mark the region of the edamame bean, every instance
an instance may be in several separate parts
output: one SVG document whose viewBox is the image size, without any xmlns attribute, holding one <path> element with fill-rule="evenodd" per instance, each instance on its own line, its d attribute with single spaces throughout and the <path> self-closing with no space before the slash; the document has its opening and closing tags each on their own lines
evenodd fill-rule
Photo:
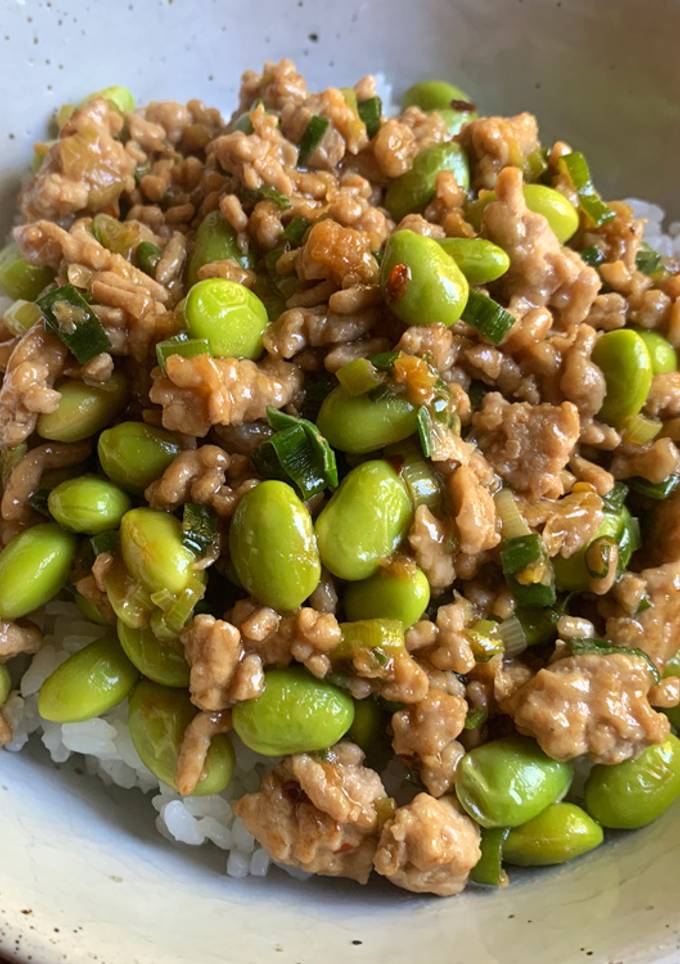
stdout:
<svg viewBox="0 0 680 964">
<path fill-rule="evenodd" d="M 586 809 L 604 827 L 616 829 L 635 829 L 649 824 L 665 812 L 680 795 L 680 740 L 671 734 L 663 743 L 647 747 L 638 757 L 613 766 L 595 765 L 585 784 L 584 796 Z"/>
<path fill-rule="evenodd" d="M 157 683 L 171 687 L 187 688 L 189 684 L 189 668 L 184 655 L 183 647 L 177 642 L 161 641 L 147 628 L 134 629 L 119 619 L 117 626 L 117 634 L 121 647 L 130 661 L 144 676 Z"/>
<path fill-rule="evenodd" d="M 0 291 L 10 298 L 34 301 L 54 277 L 54 271 L 50 268 L 34 265 L 23 258 L 18 247 L 14 242 L 9 242 L 0 252 Z"/>
<path fill-rule="evenodd" d="M 51 514 L 62 527 L 74 532 L 85 533 L 92 535 L 117 528 L 123 516 L 131 507 L 131 501 L 125 492 L 108 480 L 92 475 L 86 475 L 64 481 L 50 492 L 48 499 L 48 508 Z"/>
<path fill-rule="evenodd" d="M 85 619 L 98 625 L 109 625 L 112 621 L 108 614 L 101 610 L 95 603 L 81 595 L 78 591 L 74 591 L 73 595 L 74 601 L 79 610 Z"/>
<path fill-rule="evenodd" d="M 550 759 L 533 740 L 518 735 L 485 743 L 467 753 L 460 762 L 456 774 L 456 794 L 465 811 L 483 827 L 516 827 L 534 818 L 547 807 L 563 798 L 568 790 L 574 774 L 571 764 Z"/>
<path fill-rule="evenodd" d="M 437 242 L 448 255 L 453 258 L 471 285 L 481 285 L 496 280 L 508 271 L 510 264 L 510 258 L 502 248 L 483 238 L 444 238 Z"/>
<path fill-rule="evenodd" d="M 374 451 L 394 442 L 400 441 L 415 433 L 417 425 L 417 409 L 404 396 L 386 395 L 374 399 L 368 394 L 352 396 L 340 385 L 327 395 L 322 404 L 317 419 L 317 425 L 321 433 L 333 447 L 341 451 L 358 454 Z"/>
<path fill-rule="evenodd" d="M 430 589 L 428 580 L 423 571 L 414 565 L 404 565 L 399 567 L 380 568 L 374 575 L 365 580 L 351 583 L 346 589 L 344 597 L 345 612 L 348 620 L 361 620 L 375 618 L 398 619 L 406 629 L 411 626 L 421 618 L 430 600 Z"/>
<path fill-rule="evenodd" d="M 469 96 L 460 88 L 448 82 L 439 80 L 427 80 L 416 83 L 406 90 L 401 99 L 402 107 L 417 106 L 426 111 L 448 108 L 453 100 L 469 102 Z"/>
<path fill-rule="evenodd" d="M 523 825 L 511 829 L 503 845 L 503 858 L 507 863 L 518 866 L 545 866 L 561 864 L 580 856 L 598 847 L 604 840 L 603 829 L 583 809 L 572 803 L 559 802 L 547 807 L 544 811 Z"/>
<path fill-rule="evenodd" d="M 186 692 L 143 680 L 135 688 L 130 699 L 128 720 L 131 738 L 144 765 L 161 781 L 176 789 L 175 778 L 179 753 L 186 728 L 197 713 Z M 234 769 L 235 759 L 232 745 L 226 734 L 219 734 L 212 738 L 201 779 L 190 796 L 201 796 L 221 793 L 228 785 Z"/>
<path fill-rule="evenodd" d="M 222 278 L 209 278 L 198 282 L 191 287 L 185 301 L 184 314 L 188 330 L 192 337 L 207 339 L 212 356 L 258 359 L 263 351 L 262 334 L 268 323 L 267 311 L 261 300 L 245 286 Z"/>
<path fill-rule="evenodd" d="M 75 554 L 77 542 L 74 535 L 66 532 L 54 523 L 42 523 L 22 531 L 9 542 L 0 553 L 0 618 L 12 620 L 22 617 L 46 603 L 62 589 L 66 582 Z"/>
<path fill-rule="evenodd" d="M 578 211 L 570 201 L 558 191 L 543 184 L 524 184 L 523 190 L 525 201 L 529 210 L 546 218 L 550 227 L 563 245 L 571 238 L 578 228 L 579 222 L 579 216 Z M 484 208 L 491 202 L 496 200 L 496 193 L 492 191 L 483 191 L 477 200 L 468 205 L 468 218 L 475 228 L 480 229 Z"/>
<path fill-rule="evenodd" d="M 12 681 L 8 669 L 4 664 L 0 664 L 0 709 L 6 703 L 12 688 Z"/>
<path fill-rule="evenodd" d="M 212 211 L 204 218 L 196 232 L 193 248 L 188 265 L 186 283 L 188 289 L 198 281 L 198 272 L 201 267 L 211 262 L 223 260 L 233 260 L 245 268 L 250 266 L 249 257 L 240 249 L 235 231 L 222 216 L 219 210 Z"/>
<path fill-rule="evenodd" d="M 377 571 L 379 562 L 395 550 L 407 532 L 413 516 L 413 509 L 406 485 L 388 462 L 381 460 L 363 462 L 349 473 L 316 520 L 316 533 L 322 563 L 336 576 L 351 581 L 367 579 Z"/>
<path fill-rule="evenodd" d="M 446 125 L 449 137 L 453 137 L 461 131 L 464 125 L 477 118 L 478 116 L 477 112 L 473 110 L 465 110 L 450 108 L 438 108 L 438 113 Z"/>
<path fill-rule="evenodd" d="M 269 756 L 276 756 L 321 750 L 333 745 L 343 737 L 353 722 L 355 710 L 352 698 L 336 687 L 312 676 L 301 668 L 270 670 L 265 675 L 265 690 L 257 699 L 236 704 L 232 710 L 233 728 L 244 744 L 254 751 Z"/>
<path fill-rule="evenodd" d="M 229 548 L 232 562 L 239 580 L 250 594 L 266 605 L 279 610 L 294 610 L 314 591 L 320 579 L 321 569 L 311 516 L 290 485 L 280 481 L 267 480 L 248 492 L 241 500 L 232 519 L 229 534 Z"/>
<path fill-rule="evenodd" d="M 346 735 L 347 739 L 361 747 L 367 753 L 376 748 L 384 740 L 387 721 L 386 713 L 378 703 L 371 699 L 362 699 L 354 702 L 354 719 Z"/>
<path fill-rule="evenodd" d="M 468 162 L 463 148 L 455 141 L 447 141 L 427 147 L 417 155 L 410 170 L 393 180 L 386 191 L 385 206 L 393 219 L 398 222 L 409 213 L 422 211 L 435 195 L 437 175 L 445 170 L 453 173 L 457 184 L 466 191 L 469 186 L 470 179 Z"/>
<path fill-rule="evenodd" d="M 98 443 L 98 457 L 102 468 L 108 477 L 127 491 L 141 495 L 149 484 L 159 478 L 181 450 L 181 445 L 176 435 L 141 422 L 125 421 L 101 433 Z"/>
<path fill-rule="evenodd" d="M 62 394 L 57 408 L 53 413 L 42 414 L 38 417 L 36 429 L 39 435 L 46 439 L 65 442 L 79 441 L 95 434 L 116 418 L 125 407 L 128 397 L 128 381 L 122 372 L 114 372 L 109 381 L 100 386 L 92 386 L 73 379 L 65 379 L 54 387 Z"/>
<path fill-rule="evenodd" d="M 435 240 L 403 228 L 393 233 L 388 241 L 381 267 L 381 284 L 385 300 L 392 311 L 408 325 L 427 325 L 439 323 L 449 326 L 459 320 L 466 305 L 469 289 L 467 280 L 455 261 L 442 248 Z"/>
<path fill-rule="evenodd" d="M 83 721 L 102 715 L 124 700 L 138 679 L 138 672 L 123 652 L 114 634 L 108 634 L 73 654 L 46 679 L 39 692 L 38 705 L 39 713 L 44 719 L 62 724 Z"/>
<path fill-rule="evenodd" d="M 677 356 L 674 346 L 657 331 L 634 329 L 647 347 L 650 357 L 653 375 L 672 372 L 677 370 Z"/>
<path fill-rule="evenodd" d="M 592 353 L 592 361 L 602 370 L 606 383 L 606 396 L 598 415 L 600 419 L 616 427 L 622 425 L 626 419 L 638 413 L 644 405 L 650 390 L 652 381 L 652 364 L 648 348 L 638 333 L 629 329 L 619 329 L 602 334 L 598 340 Z"/>
<path fill-rule="evenodd" d="M 182 526 L 175 517 L 163 511 L 147 508 L 137 508 L 129 511 L 123 516 L 120 526 L 120 544 L 122 556 L 130 575 L 151 593 L 166 589 L 175 594 L 182 592 L 194 580 L 200 578 L 199 573 L 194 571 L 193 564 L 196 560 L 195 554 L 182 543 Z"/>
</svg>

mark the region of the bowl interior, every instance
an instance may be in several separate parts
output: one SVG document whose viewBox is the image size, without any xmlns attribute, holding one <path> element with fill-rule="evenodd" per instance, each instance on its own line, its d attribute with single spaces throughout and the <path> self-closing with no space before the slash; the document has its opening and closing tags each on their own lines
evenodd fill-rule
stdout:
<svg viewBox="0 0 680 964">
<path fill-rule="evenodd" d="M 425 952 L 431 964 L 465 960 L 466 964 L 581 961 L 672 961 L 678 943 L 677 868 L 680 845 L 680 812 L 671 813 L 649 829 L 630 834 L 562 870 L 514 875 L 511 888 L 496 892 L 472 891 L 454 900 L 418 898 L 380 883 L 367 889 L 332 881 L 296 882 L 277 872 L 266 880 L 235 881 L 222 876 L 224 859 L 218 851 L 173 848 L 154 833 L 151 807 L 136 793 L 115 792 L 67 767 L 59 773 L 38 749 L 18 755 L 0 754 L 0 950 L 19 960 L 105 961 L 174 962 L 325 962 L 406 960 Z M 371 71 L 382 71 L 397 91 L 420 77 L 447 76 L 466 89 L 486 113 L 532 110 L 540 117 L 545 142 L 558 135 L 585 151 L 605 197 L 642 196 L 666 206 L 672 216 L 680 216 L 674 159 L 680 150 L 680 110 L 676 40 L 680 9 L 676 0 L 656 0 L 654 19 L 634 0 L 436 0 L 352 0 L 325 6 L 306 0 L 261 0 L 247 8 L 231 0 L 129 2 L 113 7 L 104 0 L 53 2 L 4 5 L 0 73 L 4 95 L 0 129 L 0 230 L 11 223 L 13 200 L 34 140 L 45 138 L 45 121 L 57 105 L 113 83 L 127 83 L 141 100 L 198 96 L 230 113 L 242 70 L 282 56 L 295 58 L 313 85 L 346 84 Z"/>
</svg>

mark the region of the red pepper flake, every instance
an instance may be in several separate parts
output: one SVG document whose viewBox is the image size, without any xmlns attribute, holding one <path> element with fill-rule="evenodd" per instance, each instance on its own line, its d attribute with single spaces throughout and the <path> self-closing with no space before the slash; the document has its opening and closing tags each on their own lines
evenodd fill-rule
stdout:
<svg viewBox="0 0 680 964">
<path fill-rule="evenodd" d="M 385 287 L 385 296 L 388 304 L 393 302 L 404 296 L 405 293 L 412 276 L 410 269 L 405 263 L 398 263 L 390 270 Z"/>
</svg>

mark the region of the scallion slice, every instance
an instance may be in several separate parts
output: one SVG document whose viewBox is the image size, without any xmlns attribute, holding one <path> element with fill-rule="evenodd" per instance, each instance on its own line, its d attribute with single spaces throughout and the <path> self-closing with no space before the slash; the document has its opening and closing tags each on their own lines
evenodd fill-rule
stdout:
<svg viewBox="0 0 680 964">
<path fill-rule="evenodd" d="M 487 711 L 481 707 L 473 710 L 468 709 L 468 710 L 464 724 L 464 729 L 469 730 L 476 729 L 484 723 L 488 717 Z"/>
<path fill-rule="evenodd" d="M 643 659 L 646 663 L 651 677 L 654 683 L 659 684 L 661 677 L 660 672 L 651 657 L 643 650 L 635 647 L 617 646 L 607 639 L 597 638 L 584 638 L 574 637 L 565 641 L 568 648 L 573 655 L 586 655 L 590 654 L 605 655 L 615 655 L 619 654 L 633 656 Z"/>
<path fill-rule="evenodd" d="M 373 366 L 380 371 L 391 371 L 401 352 L 396 350 L 379 353 L 369 357 L 369 359 Z"/>
<path fill-rule="evenodd" d="M 556 625 L 560 615 L 556 609 L 542 608 L 544 609 L 517 608 L 514 615 L 520 622 L 526 638 L 527 647 L 542 645 L 555 639 L 556 632 Z"/>
<path fill-rule="evenodd" d="M 99 319 L 81 293 L 71 284 L 66 284 L 48 292 L 37 301 L 47 328 L 61 339 L 81 365 L 97 355 L 108 350 L 111 346 L 110 340 Z"/>
<path fill-rule="evenodd" d="M 186 503 L 183 508 L 182 529 L 182 541 L 184 546 L 194 552 L 198 556 L 203 556 L 211 550 L 216 548 L 219 538 L 218 534 L 217 519 L 213 510 L 208 506 L 196 503 Z"/>
<path fill-rule="evenodd" d="M 433 452 L 434 447 L 433 430 L 433 421 L 432 416 L 425 404 L 418 407 L 416 419 L 417 433 L 423 454 L 426 458 L 430 458 Z"/>
<path fill-rule="evenodd" d="M 40 487 L 31 493 L 28 498 L 28 501 L 31 507 L 42 515 L 48 517 L 50 516 L 48 505 L 48 498 L 50 493 L 50 489 L 45 487 Z"/>
<path fill-rule="evenodd" d="M 643 478 L 635 477 L 627 480 L 629 487 L 634 491 L 639 494 L 656 501 L 661 501 L 666 499 L 677 489 L 680 484 L 680 475 L 676 474 L 672 474 L 661 482 L 657 483 L 653 483 Z"/>
<path fill-rule="evenodd" d="M 268 185 L 263 185 L 257 189 L 250 189 L 246 188 L 241 191 L 241 200 L 249 207 L 254 207 L 259 201 L 266 200 L 272 200 L 280 209 L 285 210 L 291 207 L 291 200 L 284 194 L 275 188 Z"/>
<path fill-rule="evenodd" d="M 331 653 L 331 657 L 334 661 L 351 659 L 354 654 L 360 651 L 370 650 L 383 656 L 378 656 L 379 663 L 383 657 L 386 662 L 397 653 L 404 650 L 404 627 L 400 620 L 377 618 L 341 623 L 342 641 Z"/>
<path fill-rule="evenodd" d="M 504 642 L 499 632 L 499 624 L 492 620 L 480 619 L 464 630 L 465 634 L 468 638 L 476 661 L 485 662 L 504 651 Z"/>
<path fill-rule="evenodd" d="M 406 461 L 400 473 L 406 484 L 412 499 L 414 506 L 425 505 L 429 508 L 433 509 L 441 503 L 442 495 L 441 481 L 432 464 L 424 459 L 414 459 Z"/>
<path fill-rule="evenodd" d="M 610 206 L 603 201 L 593 185 L 589 168 L 584 155 L 579 151 L 562 156 L 558 162 L 559 168 L 570 180 L 579 197 L 579 204 L 582 211 L 595 227 L 599 227 L 611 220 L 615 217 L 615 213 Z"/>
<path fill-rule="evenodd" d="M 7 327 L 15 337 L 20 337 L 34 325 L 41 317 L 40 309 L 34 302 L 18 299 L 4 312 L 3 319 Z"/>
<path fill-rule="evenodd" d="M 143 272 L 152 277 L 155 277 L 155 270 L 162 254 L 161 249 L 153 243 L 148 241 L 142 241 L 136 247 L 133 258 L 134 262 Z"/>
<path fill-rule="evenodd" d="M 494 345 L 499 345 L 505 338 L 515 322 L 514 316 L 499 304 L 487 295 L 479 291 L 470 290 L 467 303 L 462 315 L 462 320 L 474 328 L 486 339 Z"/>
<path fill-rule="evenodd" d="M 650 418 L 639 413 L 628 418 L 622 428 L 622 433 L 624 441 L 631 445 L 642 446 L 650 442 L 658 435 L 664 425 L 659 419 Z"/>
<path fill-rule="evenodd" d="M 310 119 L 306 127 L 299 144 L 298 166 L 305 166 L 309 159 L 321 142 L 330 125 L 329 119 L 320 115 L 313 115 Z"/>
<path fill-rule="evenodd" d="M 644 241 L 640 247 L 636 255 L 635 262 L 636 268 L 643 273 L 650 276 L 662 270 L 664 266 L 661 256 L 655 251 Z"/>
<path fill-rule="evenodd" d="M 162 371 L 165 372 L 167 359 L 171 356 L 175 355 L 179 355 L 186 358 L 190 358 L 203 354 L 209 354 L 209 345 L 207 339 L 197 338 L 189 338 L 185 332 L 178 334 L 156 344 L 156 355 L 158 364 Z"/>
<path fill-rule="evenodd" d="M 470 877 L 474 883 L 491 886 L 505 886 L 508 882 L 508 875 L 502 868 L 503 846 L 510 832 L 510 828 L 482 828 L 480 845 L 481 857 L 471 872 Z"/>
<path fill-rule="evenodd" d="M 506 578 L 508 585 L 518 606 L 525 607 L 550 607 L 556 602 L 556 591 L 554 581 L 554 574 L 552 570 L 552 566 L 548 563 L 540 581 L 522 583 L 512 576 Z"/>
<path fill-rule="evenodd" d="M 606 512 L 616 514 L 620 512 L 624 505 L 628 494 L 628 486 L 624 483 L 619 481 L 615 483 L 613 487 L 607 494 L 602 497 L 603 505 Z"/>
<path fill-rule="evenodd" d="M 368 358 L 357 358 L 340 368 L 336 373 L 336 377 L 347 393 L 353 396 L 365 394 L 382 384 L 383 378 Z"/>
<path fill-rule="evenodd" d="M 302 241 L 306 232 L 312 223 L 302 216 L 296 215 L 289 222 L 279 237 L 279 242 L 289 242 L 292 247 L 299 245 Z"/>
<path fill-rule="evenodd" d="M 514 575 L 541 559 L 543 553 L 543 549 L 540 537 L 537 533 L 532 533 L 505 540 L 501 548 L 501 561 L 504 575 Z"/>
<path fill-rule="evenodd" d="M 582 259 L 588 265 L 595 267 L 601 264 L 605 261 L 605 256 L 602 250 L 597 245 L 591 245 L 584 248 L 579 252 Z"/>
<path fill-rule="evenodd" d="M 603 579 L 609 572 L 611 561 L 612 553 L 617 544 L 614 540 L 608 537 L 601 537 L 593 540 L 588 546 L 585 555 L 585 560 L 586 568 L 592 579 Z"/>
<path fill-rule="evenodd" d="M 253 461 L 264 478 L 276 478 L 292 482 L 303 500 L 328 488 L 335 488 L 338 484 L 337 464 L 333 450 L 314 424 L 305 419 L 292 416 L 270 408 L 268 414 L 270 424 L 275 430 L 274 434 L 263 442 L 253 454 Z"/>
<path fill-rule="evenodd" d="M 358 103 L 358 113 L 365 126 L 368 137 L 372 139 L 377 133 L 380 127 L 382 111 L 382 103 L 380 97 L 374 96 Z"/>
<path fill-rule="evenodd" d="M 511 489 L 503 488 L 495 494 L 494 499 L 496 510 L 501 522 L 503 539 L 510 540 L 531 534 L 531 530 L 520 512 Z"/>
<path fill-rule="evenodd" d="M 529 644 L 524 627 L 517 615 L 513 614 L 499 624 L 498 629 L 498 633 L 503 643 L 506 656 L 516 656 L 523 652 Z"/>
<path fill-rule="evenodd" d="M 99 555 L 106 552 L 115 553 L 119 547 L 119 534 L 117 530 L 111 530 L 91 536 L 89 541 L 95 556 Z"/>
</svg>

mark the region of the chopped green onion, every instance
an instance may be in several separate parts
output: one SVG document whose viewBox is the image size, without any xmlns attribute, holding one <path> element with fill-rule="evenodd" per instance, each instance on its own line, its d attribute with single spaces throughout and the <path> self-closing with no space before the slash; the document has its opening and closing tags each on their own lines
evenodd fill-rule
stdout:
<svg viewBox="0 0 680 964">
<path fill-rule="evenodd" d="M 650 608 L 651 608 L 652 604 L 650 597 L 646 593 L 641 599 L 634 614 L 637 617 Z"/>
<path fill-rule="evenodd" d="M 620 524 L 621 528 L 617 536 L 617 540 L 619 552 L 619 558 L 617 570 L 620 575 L 626 569 L 634 552 L 638 550 L 641 546 L 641 537 L 639 520 L 631 515 L 625 507 L 622 511 Z"/>
<path fill-rule="evenodd" d="M 9 242 L 0 252 L 0 291 L 10 298 L 34 301 L 43 290 L 54 278 L 54 271 L 50 268 L 34 265 L 27 261 L 21 254 L 18 247 L 14 242 Z"/>
<path fill-rule="evenodd" d="M 167 359 L 174 355 L 179 355 L 185 358 L 189 358 L 210 353 L 208 339 L 196 338 L 190 338 L 183 332 L 156 344 L 156 358 L 161 371 L 165 373 Z"/>
<path fill-rule="evenodd" d="M 584 155 L 580 152 L 573 152 L 560 158 L 558 164 L 562 172 L 568 177 L 577 193 L 581 210 L 597 228 L 615 218 L 615 212 L 603 201 L 593 185 L 588 165 Z"/>
<path fill-rule="evenodd" d="M 650 418 L 639 413 L 631 416 L 626 420 L 622 428 L 622 433 L 624 441 L 628 444 L 638 446 L 642 446 L 650 442 L 658 435 L 664 425 L 659 419 Z"/>
<path fill-rule="evenodd" d="M 465 634 L 468 638 L 476 660 L 480 662 L 486 662 L 494 656 L 504 651 L 504 643 L 499 631 L 499 624 L 492 620 L 480 619 L 465 629 Z"/>
<path fill-rule="evenodd" d="M 524 179 L 526 183 L 535 182 L 539 180 L 548 168 L 548 163 L 544 151 L 540 149 L 533 151 L 525 158 L 523 167 L 524 169 Z"/>
<path fill-rule="evenodd" d="M 382 111 L 382 103 L 380 97 L 374 96 L 363 101 L 359 102 L 357 108 L 359 117 L 363 122 L 366 128 L 367 135 L 371 139 L 376 135 L 380 127 Z"/>
<path fill-rule="evenodd" d="M 33 302 L 22 299 L 18 299 L 5 311 L 3 317 L 6 325 L 15 337 L 20 337 L 34 325 L 41 317 L 40 308 Z"/>
<path fill-rule="evenodd" d="M 433 452 L 434 447 L 433 432 L 433 423 L 432 416 L 426 405 L 422 405 L 418 407 L 416 419 L 417 432 L 423 454 L 426 458 L 430 458 Z"/>
<path fill-rule="evenodd" d="M 680 475 L 676 474 L 672 474 L 659 483 L 653 483 L 643 478 L 635 477 L 627 480 L 628 484 L 632 490 L 639 494 L 656 501 L 661 501 L 666 499 L 677 489 L 680 484 Z"/>
<path fill-rule="evenodd" d="M 299 146 L 298 165 L 305 166 L 312 155 L 323 139 L 330 125 L 329 119 L 320 115 L 313 115 L 309 121 L 302 136 Z"/>
<path fill-rule="evenodd" d="M 514 575 L 542 558 L 543 554 L 543 548 L 540 536 L 536 533 L 531 533 L 505 540 L 501 548 L 501 561 L 504 575 Z"/>
<path fill-rule="evenodd" d="M 514 316 L 499 304 L 487 295 L 479 291 L 470 290 L 467 303 L 462 315 L 462 319 L 481 334 L 485 338 L 494 345 L 499 345 L 505 338 L 515 322 Z"/>
<path fill-rule="evenodd" d="M 205 586 L 199 579 L 195 579 L 183 590 L 179 594 L 174 594 L 165 589 L 153 594 L 150 599 L 157 608 L 151 615 L 150 624 L 152 631 L 159 639 L 168 641 L 176 638 L 188 621 L 198 603 L 203 597 L 205 593 Z"/>
<path fill-rule="evenodd" d="M 401 352 L 396 350 L 379 353 L 369 357 L 369 360 L 375 368 L 381 371 L 391 371 Z"/>
<path fill-rule="evenodd" d="M 374 618 L 341 623 L 342 641 L 331 653 L 331 659 L 336 660 L 349 660 L 355 653 L 371 649 L 376 655 L 379 662 L 384 659 L 384 664 L 397 653 L 404 650 L 404 626 L 399 620 Z"/>
<path fill-rule="evenodd" d="M 596 245 L 590 245 L 580 251 L 580 255 L 583 261 L 587 264 L 594 267 L 598 266 L 605 261 L 605 256 L 603 251 Z"/>
<path fill-rule="evenodd" d="M 511 489 L 503 488 L 495 494 L 494 499 L 497 514 L 501 522 L 503 539 L 509 540 L 532 534 L 531 530 L 520 512 Z"/>
<path fill-rule="evenodd" d="M 291 207 L 291 200 L 284 194 L 275 188 L 268 185 L 263 185 L 257 189 L 250 189 L 246 188 L 241 191 L 241 197 L 244 203 L 249 207 L 254 205 L 263 200 L 272 200 L 280 209 L 285 210 Z"/>
<path fill-rule="evenodd" d="M 552 567 L 548 563 L 540 581 L 521 583 L 514 577 L 507 577 L 508 585 L 518 606 L 527 607 L 545 607 L 552 606 L 556 600 L 556 592 Z"/>
<path fill-rule="evenodd" d="M 310 226 L 310 222 L 306 218 L 296 215 L 289 222 L 279 237 L 279 241 L 290 242 L 291 246 L 299 245 L 302 241 L 306 232 Z"/>
<path fill-rule="evenodd" d="M 113 553 L 117 551 L 119 547 L 119 532 L 116 530 L 112 530 L 103 532 L 90 537 L 90 544 L 95 556 L 108 552 Z"/>
<path fill-rule="evenodd" d="M 610 569 L 612 553 L 617 543 L 612 539 L 608 537 L 600 537 L 592 541 L 586 549 L 585 558 L 586 567 L 589 574 L 593 579 L 601 579 L 607 576 Z"/>
<path fill-rule="evenodd" d="M 289 415 L 270 408 L 268 414 L 270 424 L 275 430 L 274 434 L 263 442 L 253 454 L 253 460 L 260 473 L 267 478 L 277 478 L 292 482 L 304 500 L 329 487 L 334 488 L 338 485 L 337 464 L 333 450 L 314 424 L 305 419 Z"/>
<path fill-rule="evenodd" d="M 248 135 L 252 134 L 254 130 L 250 116 L 250 111 L 244 111 L 231 125 L 231 131 L 239 131 Z"/>
<path fill-rule="evenodd" d="M 510 828 L 482 828 L 480 845 L 481 857 L 471 872 L 470 877 L 474 883 L 492 886 L 505 886 L 508 882 L 508 876 L 502 867 L 503 846 L 510 832 Z"/>
<path fill-rule="evenodd" d="M 97 355 L 110 349 L 111 345 L 109 338 L 99 319 L 81 293 L 71 284 L 66 284 L 50 291 L 36 302 L 44 318 L 46 327 L 60 338 L 81 365 Z"/>
<path fill-rule="evenodd" d="M 526 640 L 527 647 L 542 645 L 555 639 L 556 632 L 555 626 L 561 614 L 555 609 L 542 608 L 544 609 L 518 608 L 514 614 L 521 624 Z"/>
<path fill-rule="evenodd" d="M 506 656 L 516 656 L 523 652 L 529 644 L 525 629 L 521 621 L 514 613 L 498 625 L 498 633 L 503 643 Z"/>
<path fill-rule="evenodd" d="M 468 708 L 468 710 L 464 724 L 464 729 L 471 730 L 479 728 L 488 719 L 488 714 L 486 710 L 480 707 L 479 708 L 472 710 Z"/>
<path fill-rule="evenodd" d="M 0 487 L 4 489 L 12 472 L 28 451 L 28 447 L 24 442 L 1 450 L 0 448 Z"/>
<path fill-rule="evenodd" d="M 204 556 L 211 550 L 217 547 L 219 538 L 216 515 L 209 506 L 195 503 L 186 503 L 183 508 L 182 529 L 182 541 L 184 546 L 192 551 L 198 556 Z"/>
<path fill-rule="evenodd" d="M 432 510 L 441 503 L 442 493 L 441 482 L 432 464 L 422 459 L 414 459 L 405 461 L 400 473 L 410 493 L 414 506 L 425 505 Z"/>
<path fill-rule="evenodd" d="M 301 415 L 307 420 L 315 422 L 317 418 L 322 404 L 324 400 L 336 386 L 336 378 L 326 371 L 309 373 L 305 380 L 305 390 L 304 399 L 301 408 Z"/>
<path fill-rule="evenodd" d="M 50 515 L 48 508 L 48 497 L 50 493 L 50 489 L 46 487 L 40 487 L 29 495 L 28 502 L 33 509 L 43 515 L 49 517 Z"/>
<path fill-rule="evenodd" d="M 149 276 L 153 277 L 162 253 L 160 248 L 152 242 L 146 241 L 142 241 L 137 246 L 135 250 L 133 259 L 136 266 Z"/>
<path fill-rule="evenodd" d="M 635 262 L 636 268 L 643 273 L 650 276 L 660 271 L 664 268 L 662 257 L 645 242 L 643 242 L 640 247 L 636 255 Z"/>
<path fill-rule="evenodd" d="M 382 384 L 383 380 L 374 365 L 366 358 L 357 358 L 343 366 L 336 372 L 337 379 L 348 394 L 355 396 L 365 394 Z"/>
<path fill-rule="evenodd" d="M 100 212 L 92 219 L 91 231 L 96 240 L 104 247 L 113 252 L 127 258 L 133 249 L 139 248 L 140 225 L 136 222 L 122 222 L 110 215 Z"/>
<path fill-rule="evenodd" d="M 628 486 L 624 483 L 619 481 L 615 483 L 612 489 L 607 494 L 602 497 L 603 505 L 606 512 L 614 514 L 618 514 L 624 506 L 628 493 Z"/>
<path fill-rule="evenodd" d="M 634 647 L 618 646 L 606 639 L 585 637 L 574 637 L 565 641 L 567 646 L 573 655 L 586 655 L 590 654 L 607 655 L 623 654 L 640 658 L 646 662 L 651 676 L 655 684 L 659 684 L 661 677 L 660 672 L 652 659 L 644 650 Z"/>
</svg>

